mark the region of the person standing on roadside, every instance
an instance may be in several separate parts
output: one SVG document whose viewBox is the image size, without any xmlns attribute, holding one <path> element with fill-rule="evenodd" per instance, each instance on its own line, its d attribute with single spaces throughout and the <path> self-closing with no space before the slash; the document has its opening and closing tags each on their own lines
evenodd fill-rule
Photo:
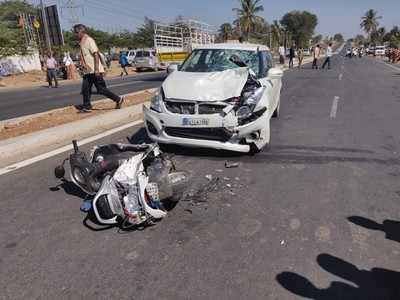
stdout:
<svg viewBox="0 0 400 300">
<path fill-rule="evenodd" d="M 77 107 L 80 112 L 92 112 L 91 99 L 91 89 L 94 84 L 98 92 L 98 93 L 103 95 L 112 100 L 116 103 L 116 109 L 120 109 L 125 99 L 116 95 L 110 91 L 107 87 L 103 77 L 105 72 L 105 70 L 101 59 L 99 50 L 94 39 L 87 34 L 86 27 L 82 24 L 78 24 L 73 27 L 74 33 L 79 41 L 81 52 L 81 63 L 83 67 L 83 72 L 84 72 L 82 84 L 83 105 Z"/>
<path fill-rule="evenodd" d="M 320 50 L 320 45 L 318 44 L 315 48 L 314 46 L 313 55 L 313 60 L 312 69 L 318 69 L 318 60 L 320 56 L 321 48 Z"/>
<path fill-rule="evenodd" d="M 124 73 L 128 76 L 128 72 L 126 68 L 128 65 L 128 60 L 125 52 L 121 50 L 119 58 L 119 63 L 122 70 L 121 71 L 120 77 L 123 77 Z"/>
<path fill-rule="evenodd" d="M 328 65 L 328 69 L 331 69 L 331 58 L 333 54 L 332 46 L 332 42 L 331 44 L 330 42 L 326 50 L 326 58 L 322 66 L 322 69 L 324 69 L 326 65 Z"/>
<path fill-rule="evenodd" d="M 279 50 L 280 63 L 281 65 L 285 64 L 285 47 L 282 45 L 280 45 Z"/>
<path fill-rule="evenodd" d="M 295 57 L 295 44 L 293 43 L 289 50 L 289 68 L 293 68 L 293 61 Z"/>
<path fill-rule="evenodd" d="M 57 73 L 57 68 L 58 64 L 53 55 L 51 51 L 49 51 L 45 62 L 46 66 L 47 74 L 47 78 L 49 86 L 48 85 L 49 88 L 53 87 L 53 83 L 53 79 L 55 84 L 54 88 L 58 88 Z"/>
<path fill-rule="evenodd" d="M 298 48 L 298 54 L 297 52 L 298 62 L 298 66 L 299 70 L 301 68 L 304 57 L 303 49 L 302 48 Z"/>
</svg>

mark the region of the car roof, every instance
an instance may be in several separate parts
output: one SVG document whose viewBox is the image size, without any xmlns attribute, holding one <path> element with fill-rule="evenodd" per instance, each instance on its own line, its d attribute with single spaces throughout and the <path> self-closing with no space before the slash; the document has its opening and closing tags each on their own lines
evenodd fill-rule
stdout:
<svg viewBox="0 0 400 300">
<path fill-rule="evenodd" d="M 258 44 L 245 43 L 241 43 L 237 42 L 239 43 L 223 43 L 207 44 L 194 47 L 194 49 L 225 49 L 238 50 L 257 51 L 257 50 L 264 51 L 268 51 L 269 49 L 267 46 Z"/>
</svg>

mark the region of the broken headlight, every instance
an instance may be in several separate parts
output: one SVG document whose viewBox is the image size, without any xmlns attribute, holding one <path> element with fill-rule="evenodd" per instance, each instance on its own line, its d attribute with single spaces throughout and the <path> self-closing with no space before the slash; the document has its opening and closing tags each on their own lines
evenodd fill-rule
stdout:
<svg viewBox="0 0 400 300">
<path fill-rule="evenodd" d="M 259 87 L 254 92 L 247 94 L 249 95 L 244 95 L 244 100 L 242 104 L 237 111 L 236 115 L 240 121 L 247 118 L 251 116 L 256 106 L 261 99 L 264 93 L 265 89 L 265 87 Z"/>
<path fill-rule="evenodd" d="M 162 88 L 159 88 L 154 95 L 151 100 L 151 104 L 150 108 L 155 111 L 161 113 L 162 111 L 161 107 L 162 105 L 162 101 L 164 100 L 164 96 Z"/>
</svg>

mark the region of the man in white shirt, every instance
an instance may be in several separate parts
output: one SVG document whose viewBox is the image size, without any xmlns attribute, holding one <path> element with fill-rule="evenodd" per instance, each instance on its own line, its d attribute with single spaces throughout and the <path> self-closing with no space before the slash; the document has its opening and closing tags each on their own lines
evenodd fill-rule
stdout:
<svg viewBox="0 0 400 300">
<path fill-rule="evenodd" d="M 45 62 L 46 64 L 47 75 L 47 79 L 49 84 L 49 88 L 53 87 L 52 83 L 54 79 L 55 87 L 56 88 L 58 88 L 57 73 L 57 62 L 54 58 L 51 52 L 49 52 Z"/>
<path fill-rule="evenodd" d="M 282 66 L 285 62 L 285 48 L 282 44 L 279 48 L 280 62 L 280 63 Z"/>
<path fill-rule="evenodd" d="M 103 77 L 105 72 L 104 66 L 104 62 L 102 62 L 99 50 L 94 39 L 87 34 L 86 27 L 82 24 L 78 24 L 74 26 L 73 30 L 80 43 L 81 55 L 81 64 L 84 68 L 84 74 L 82 84 L 83 105 L 78 107 L 79 111 L 86 113 L 92 111 L 91 98 L 91 89 L 93 85 L 95 85 L 99 94 L 101 94 L 114 101 L 116 104 L 115 108 L 120 109 L 125 99 L 113 93 L 107 88 L 106 83 Z"/>
<path fill-rule="evenodd" d="M 329 43 L 329 44 L 326 51 L 326 58 L 322 66 L 322 69 L 324 69 L 326 65 L 327 63 L 328 65 L 328 69 L 331 69 L 331 58 L 333 54 L 332 45 L 332 43 Z"/>
</svg>

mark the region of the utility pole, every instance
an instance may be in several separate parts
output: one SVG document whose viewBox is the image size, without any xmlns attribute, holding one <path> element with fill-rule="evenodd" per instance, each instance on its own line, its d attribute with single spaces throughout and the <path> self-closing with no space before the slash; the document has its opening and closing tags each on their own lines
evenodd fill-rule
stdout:
<svg viewBox="0 0 400 300">
<path fill-rule="evenodd" d="M 43 0 L 40 0 L 40 5 L 42 17 L 44 29 L 45 38 L 46 42 L 47 49 L 50 51 L 51 51 L 51 46 L 49 30 L 48 26 L 47 17 Z"/>
</svg>

